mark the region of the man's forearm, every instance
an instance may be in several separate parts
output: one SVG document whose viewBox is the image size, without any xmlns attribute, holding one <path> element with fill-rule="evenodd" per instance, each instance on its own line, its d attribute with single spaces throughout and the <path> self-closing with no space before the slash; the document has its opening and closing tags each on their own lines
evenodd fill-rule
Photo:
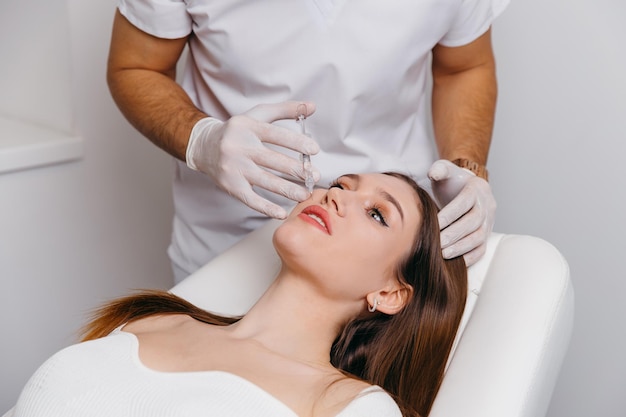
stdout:
<svg viewBox="0 0 626 417">
<path fill-rule="evenodd" d="M 116 103 L 129 122 L 139 131 L 159 147 L 175 157 L 184 161 L 188 138 L 195 123 L 206 115 L 196 108 L 182 88 L 171 78 L 166 75 L 153 71 L 140 69 L 124 69 L 108 75 L 108 82 L 111 93 Z"/>
<path fill-rule="evenodd" d="M 107 80 L 111 94 L 121 111 L 131 124 L 154 143 L 170 154 L 184 161 L 188 139 L 195 122 L 206 115 L 197 109 L 184 91 L 175 81 L 176 65 L 187 42 L 187 38 L 169 39 L 158 38 L 140 30 L 128 21 L 118 10 L 115 15 L 107 66 Z"/>
<path fill-rule="evenodd" d="M 462 158 L 482 165 L 486 164 L 492 135 L 497 95 L 495 60 L 491 42 L 491 28 L 469 44 L 456 47 L 448 47 L 437 44 L 433 49 L 432 67 L 433 71 L 433 86 L 432 107 L 435 138 L 438 148 L 440 158 L 451 160 Z"/>
<path fill-rule="evenodd" d="M 495 75 L 495 65 L 491 63 L 486 63 L 480 66 L 453 74 L 435 75 L 434 80 L 432 104 L 434 131 L 440 158 L 452 160 L 459 158 L 465 158 L 476 162 L 485 166 L 487 161 L 493 128 L 497 95 L 497 85 Z"/>
</svg>

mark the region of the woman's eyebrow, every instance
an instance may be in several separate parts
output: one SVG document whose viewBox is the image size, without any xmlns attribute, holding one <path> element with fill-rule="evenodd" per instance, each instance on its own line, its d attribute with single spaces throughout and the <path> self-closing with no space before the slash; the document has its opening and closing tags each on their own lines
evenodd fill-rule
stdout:
<svg viewBox="0 0 626 417">
<path fill-rule="evenodd" d="M 360 180 L 360 176 L 356 174 L 345 174 L 338 178 L 344 177 L 348 178 L 356 182 L 357 187 Z"/>
<path fill-rule="evenodd" d="M 394 205 L 399 213 L 401 218 L 402 223 L 404 223 L 404 214 L 401 206 L 396 198 L 383 189 L 377 188 L 377 192 L 387 201 Z M 360 181 L 360 176 L 356 174 L 347 174 L 342 176 L 348 178 L 355 182 L 357 187 Z"/>
<path fill-rule="evenodd" d="M 395 198 L 390 194 L 388 192 L 381 189 L 378 189 L 378 193 L 387 201 L 391 203 L 391 204 L 395 206 L 399 213 L 403 224 L 404 221 L 404 216 L 402 208 L 396 198 Z"/>
</svg>

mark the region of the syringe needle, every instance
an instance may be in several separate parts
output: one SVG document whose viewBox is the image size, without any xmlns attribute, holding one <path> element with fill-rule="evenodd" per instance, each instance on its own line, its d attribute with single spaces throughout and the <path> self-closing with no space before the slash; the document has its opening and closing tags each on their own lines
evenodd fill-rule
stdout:
<svg viewBox="0 0 626 417">
<path fill-rule="evenodd" d="M 311 162 L 310 155 L 302 153 L 301 155 L 303 166 L 303 170 L 305 178 L 305 185 L 310 194 L 313 192 L 314 182 L 312 172 Z M 300 104 L 297 109 L 297 120 L 301 127 L 301 133 L 310 137 L 310 134 L 306 133 L 305 124 L 307 109 L 305 104 Z"/>
<path fill-rule="evenodd" d="M 313 191 L 314 183 L 312 172 L 311 162 L 310 155 L 306 154 L 302 154 L 303 165 L 303 169 L 305 174 L 305 185 L 309 192 L 310 193 L 314 192 Z"/>
</svg>

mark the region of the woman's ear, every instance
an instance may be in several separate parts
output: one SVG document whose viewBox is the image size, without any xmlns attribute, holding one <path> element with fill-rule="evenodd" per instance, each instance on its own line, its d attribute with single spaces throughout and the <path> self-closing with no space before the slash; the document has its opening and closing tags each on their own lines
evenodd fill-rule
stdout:
<svg viewBox="0 0 626 417">
<path fill-rule="evenodd" d="M 391 315 L 397 314 L 399 312 L 407 305 L 413 293 L 413 289 L 410 285 L 397 282 L 395 283 L 397 284 L 389 288 L 369 293 L 366 298 L 370 310 L 379 311 L 386 314 Z"/>
</svg>

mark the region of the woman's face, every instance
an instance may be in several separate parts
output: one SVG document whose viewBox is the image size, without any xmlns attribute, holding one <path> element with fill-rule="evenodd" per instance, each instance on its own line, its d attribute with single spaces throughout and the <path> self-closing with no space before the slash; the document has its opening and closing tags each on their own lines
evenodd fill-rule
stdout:
<svg viewBox="0 0 626 417">
<path fill-rule="evenodd" d="M 391 281 L 397 281 L 396 271 L 400 263 L 413 247 L 422 219 L 418 197 L 410 185 L 401 179 L 382 174 L 342 175 L 328 190 L 316 189 L 310 198 L 298 204 L 274 234 L 274 244 L 285 266 L 302 275 L 310 276 L 328 296 L 343 298 L 347 297 L 359 300 L 368 293 L 379 290 Z"/>
</svg>

